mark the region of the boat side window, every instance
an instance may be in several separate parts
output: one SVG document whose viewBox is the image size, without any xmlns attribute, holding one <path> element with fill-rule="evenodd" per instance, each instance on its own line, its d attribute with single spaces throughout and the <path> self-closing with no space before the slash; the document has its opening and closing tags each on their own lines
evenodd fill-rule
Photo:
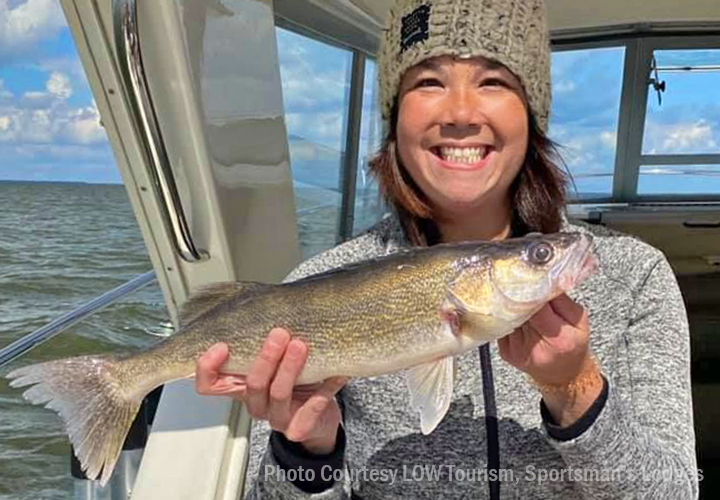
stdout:
<svg viewBox="0 0 720 500">
<path fill-rule="evenodd" d="M 560 145 L 560 152 L 571 174 L 573 182 L 569 192 L 570 198 L 579 201 L 589 201 L 611 197 L 613 192 L 613 178 L 616 160 L 617 135 L 623 82 L 623 69 L 625 54 L 625 46 L 554 51 L 552 58 L 552 72 L 553 100 L 549 136 Z"/>
<path fill-rule="evenodd" d="M 651 77 L 658 83 L 649 87 L 643 136 L 642 155 L 638 179 L 638 195 L 720 195 L 720 49 L 709 50 L 699 49 L 680 49 L 666 50 L 654 49 Z"/>
<path fill-rule="evenodd" d="M 352 52 L 304 36 L 278 27 L 277 34 L 285 116 L 289 146 L 300 242 L 304 257 L 309 257 L 336 245 L 342 201 L 341 174 L 345 147 L 352 58 Z"/>
<path fill-rule="evenodd" d="M 364 89 L 357 173 L 356 186 L 353 234 L 358 234 L 372 226 L 381 219 L 387 209 L 380 196 L 377 184 L 370 174 L 368 163 L 380 148 L 383 136 L 383 125 L 380 112 L 378 99 L 379 91 L 376 75 L 376 61 L 367 58 L 365 65 Z"/>
</svg>

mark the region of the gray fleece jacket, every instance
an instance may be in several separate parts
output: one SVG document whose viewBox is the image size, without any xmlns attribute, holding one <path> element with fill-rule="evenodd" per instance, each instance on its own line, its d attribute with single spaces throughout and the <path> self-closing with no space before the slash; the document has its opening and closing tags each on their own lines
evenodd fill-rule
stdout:
<svg viewBox="0 0 720 500">
<path fill-rule="evenodd" d="M 541 396 L 523 373 L 501 360 L 495 342 L 491 347 L 499 426 L 500 469 L 496 474 L 503 499 L 688 499 L 697 498 L 699 474 L 696 468 L 691 392 L 689 332 L 685 308 L 674 274 L 661 252 L 637 239 L 596 226 L 564 222 L 562 231 L 592 232 L 600 262 L 599 270 L 569 295 L 587 309 L 591 326 L 591 348 L 602 368 L 606 380 L 604 392 L 578 424 L 565 429 L 557 428 L 541 402 Z M 380 499 L 409 498 L 445 499 L 488 498 L 487 447 L 481 372 L 476 350 L 458 358 L 454 396 L 449 412 L 433 433 L 425 437 L 420 431 L 419 417 L 410 407 L 403 373 L 350 381 L 338 396 L 345 417 L 335 453 L 325 457 L 312 457 L 278 433 L 271 433 L 266 422 L 254 423 L 245 499 Z M 304 262 L 288 276 L 288 282 L 353 262 L 388 254 L 409 245 L 396 219 L 388 218 L 366 233 Z"/>
</svg>

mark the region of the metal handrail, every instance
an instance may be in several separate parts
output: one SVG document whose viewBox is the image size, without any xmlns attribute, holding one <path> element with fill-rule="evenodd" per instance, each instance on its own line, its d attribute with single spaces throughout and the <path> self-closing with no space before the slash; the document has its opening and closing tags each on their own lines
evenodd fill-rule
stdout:
<svg viewBox="0 0 720 500">
<path fill-rule="evenodd" d="M 122 285 L 110 291 L 105 293 L 76 309 L 59 317 L 43 327 L 25 336 L 0 350 L 0 367 L 13 361 L 35 347 L 59 334 L 88 317 L 93 315 L 109 305 L 155 281 L 156 277 L 155 273 L 151 271 L 136 277 Z"/>
<path fill-rule="evenodd" d="M 153 180 L 156 192 L 160 199 L 165 222 L 173 236 L 173 243 L 181 258 L 190 263 L 207 259 L 207 254 L 195 247 L 180 199 L 159 125 L 156 112 L 151 96 L 141 54 L 137 15 L 136 0 L 114 0 L 114 31 L 120 69 L 127 87 L 129 100 L 135 120 L 139 125 L 141 139 L 149 164 L 150 175 Z"/>
</svg>

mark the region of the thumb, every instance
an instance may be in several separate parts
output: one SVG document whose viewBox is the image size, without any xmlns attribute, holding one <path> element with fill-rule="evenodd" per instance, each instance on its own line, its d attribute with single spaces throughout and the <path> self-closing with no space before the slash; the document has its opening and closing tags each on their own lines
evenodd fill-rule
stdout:
<svg viewBox="0 0 720 500">
<path fill-rule="evenodd" d="M 229 355 L 229 350 L 227 345 L 223 343 L 219 343 L 212 346 L 199 358 L 196 364 L 196 390 L 201 394 L 206 393 L 217 379 L 219 375 L 219 369 L 227 359 Z"/>
</svg>

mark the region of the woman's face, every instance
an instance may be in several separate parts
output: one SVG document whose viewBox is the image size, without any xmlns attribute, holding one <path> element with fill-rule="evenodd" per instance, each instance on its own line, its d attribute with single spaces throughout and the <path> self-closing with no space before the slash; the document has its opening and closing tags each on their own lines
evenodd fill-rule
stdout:
<svg viewBox="0 0 720 500">
<path fill-rule="evenodd" d="M 398 151 L 403 164 L 417 185 L 425 194 L 439 217 L 451 217 L 464 214 L 477 209 L 509 209 L 509 188 L 524 161 L 528 144 L 528 115 L 522 87 L 518 79 L 506 68 L 483 58 L 461 59 L 444 56 L 427 60 L 407 71 L 400 86 L 397 134 Z"/>
</svg>

